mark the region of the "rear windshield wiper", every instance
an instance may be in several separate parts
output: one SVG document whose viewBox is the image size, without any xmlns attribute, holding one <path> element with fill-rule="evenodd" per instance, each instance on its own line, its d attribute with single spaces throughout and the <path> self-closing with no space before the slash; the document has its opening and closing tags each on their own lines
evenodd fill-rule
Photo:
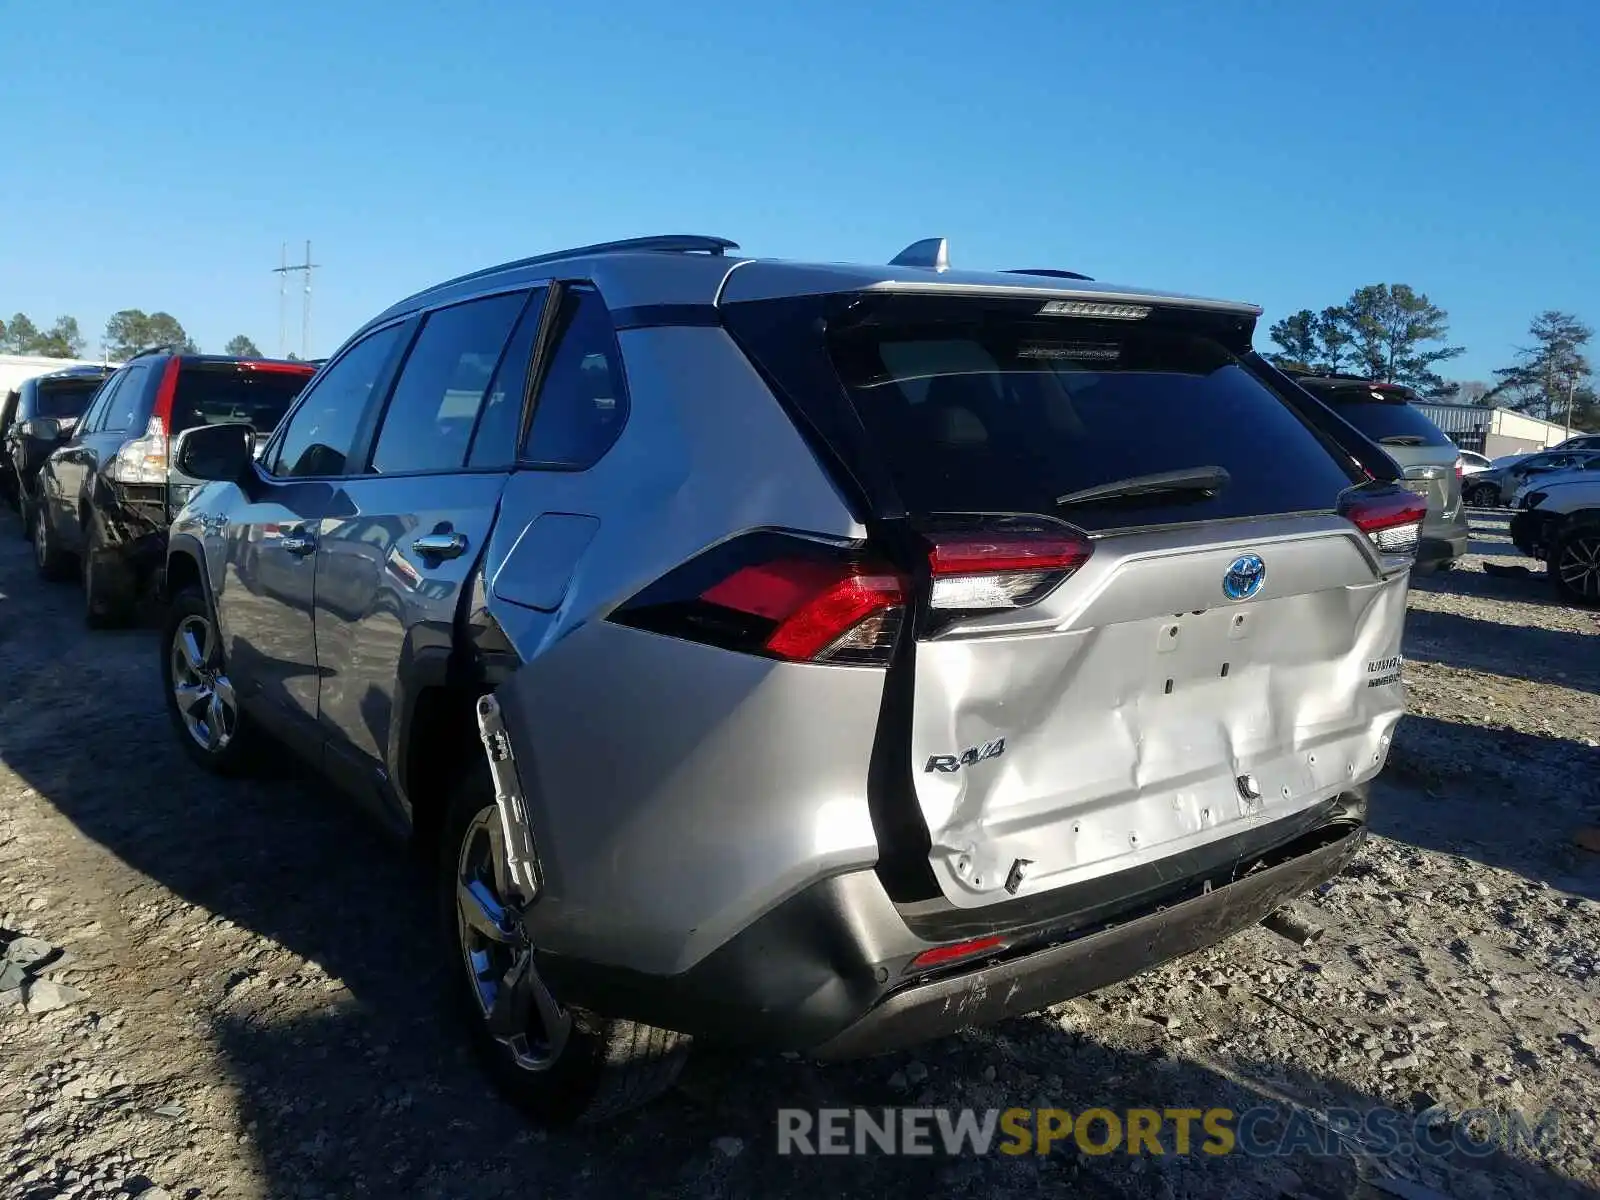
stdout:
<svg viewBox="0 0 1600 1200">
<path fill-rule="evenodd" d="M 1180 492 L 1198 492 L 1213 496 L 1232 480 L 1227 470 L 1216 464 L 1131 477 L 1109 482 L 1062 495 L 1056 499 L 1057 506 L 1069 506 L 1127 497 Z"/>
<path fill-rule="evenodd" d="M 1392 435 L 1378 439 L 1380 444 L 1385 445 L 1410 446 L 1420 446 L 1425 444 L 1424 438 L 1418 435 Z"/>
</svg>

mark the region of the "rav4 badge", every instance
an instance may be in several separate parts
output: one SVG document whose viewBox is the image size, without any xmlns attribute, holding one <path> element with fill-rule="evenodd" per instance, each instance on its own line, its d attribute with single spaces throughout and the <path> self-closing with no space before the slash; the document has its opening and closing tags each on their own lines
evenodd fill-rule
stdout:
<svg viewBox="0 0 1600 1200">
<path fill-rule="evenodd" d="M 964 766 L 969 766 L 982 761 L 998 757 L 1005 752 L 1005 740 L 1003 737 L 982 745 L 965 749 L 958 755 L 938 755 L 930 756 L 925 765 L 924 772 L 956 773 Z"/>
</svg>

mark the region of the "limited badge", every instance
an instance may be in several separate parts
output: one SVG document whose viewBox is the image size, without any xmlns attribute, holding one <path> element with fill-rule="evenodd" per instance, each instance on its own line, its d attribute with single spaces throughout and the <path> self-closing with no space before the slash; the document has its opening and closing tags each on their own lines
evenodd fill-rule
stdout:
<svg viewBox="0 0 1600 1200">
<path fill-rule="evenodd" d="M 1401 682 L 1402 655 L 1395 655 L 1382 659 L 1367 662 L 1367 687 L 1379 687 Z"/>
</svg>

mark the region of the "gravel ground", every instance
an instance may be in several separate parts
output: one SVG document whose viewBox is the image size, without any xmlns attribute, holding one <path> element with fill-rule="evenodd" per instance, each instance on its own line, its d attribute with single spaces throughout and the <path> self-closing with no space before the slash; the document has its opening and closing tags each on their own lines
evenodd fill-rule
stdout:
<svg viewBox="0 0 1600 1200">
<path fill-rule="evenodd" d="M 1349 871 L 1297 908 L 1327 933 L 1305 949 L 1258 927 L 1211 951 L 1054 1010 L 880 1060 L 840 1067 L 704 1053 L 662 1102 L 598 1132 L 543 1134 L 493 1097 L 443 1014 L 427 897 L 413 865 L 321 786 L 291 776 L 272 783 L 219 784 L 192 770 L 173 743 L 160 706 L 154 633 L 86 634 L 74 588 L 38 584 L 13 517 L 0 518 L 0 928 L 13 968 L 0 984 L 0 1194 L 25 1197 L 678 1196 L 1071 1194 L 1091 1197 L 1600 1196 L 1600 988 L 1600 857 L 1573 842 L 1579 828 L 1600 824 L 1600 617 L 1556 605 L 1543 579 L 1495 579 L 1481 563 L 1510 552 L 1503 519 L 1480 513 L 1471 558 L 1414 588 L 1405 668 L 1411 706 L 1375 800 L 1375 836 Z M 1340 1108 L 1422 1110 L 1559 1110 L 1557 1133 L 1543 1148 L 1472 1156 L 1385 1155 L 1371 1139 L 1345 1138 L 1338 1154 L 1094 1156 L 1059 1148 L 1050 1156 L 800 1158 L 776 1154 L 776 1108 L 875 1106 L 1247 1107 L 1274 1104 L 1286 1129 Z"/>
</svg>

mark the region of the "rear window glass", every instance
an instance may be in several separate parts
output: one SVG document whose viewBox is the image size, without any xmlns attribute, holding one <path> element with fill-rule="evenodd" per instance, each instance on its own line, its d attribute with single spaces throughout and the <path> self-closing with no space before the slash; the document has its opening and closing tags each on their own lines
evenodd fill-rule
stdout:
<svg viewBox="0 0 1600 1200">
<path fill-rule="evenodd" d="M 248 423 L 259 434 L 271 433 L 311 377 L 310 372 L 241 366 L 231 363 L 184 366 L 181 370 L 174 400 L 174 434 L 202 424 Z"/>
<path fill-rule="evenodd" d="M 97 377 L 39 383 L 34 416 L 62 419 L 76 418 L 82 415 L 104 380 Z"/>
<path fill-rule="evenodd" d="M 1368 437 L 1382 444 L 1387 439 L 1399 439 L 1391 443 L 1436 446 L 1449 446 L 1454 444 L 1427 416 L 1398 397 L 1379 399 L 1369 389 L 1345 387 L 1331 388 L 1312 385 L 1308 390 Z"/>
<path fill-rule="evenodd" d="M 1313 432 L 1218 342 L 1174 328 L 1140 328 L 1124 324 L 998 319 L 992 315 L 969 324 L 867 325 L 829 335 L 829 349 L 835 366 L 908 508 L 923 512 L 1054 512 L 1089 530 L 1330 509 L 1353 478 Z M 1140 476 L 1219 466 L 1229 479 L 1209 494 L 1194 490 L 1063 505 L 1059 499 L 1073 492 Z"/>
</svg>

